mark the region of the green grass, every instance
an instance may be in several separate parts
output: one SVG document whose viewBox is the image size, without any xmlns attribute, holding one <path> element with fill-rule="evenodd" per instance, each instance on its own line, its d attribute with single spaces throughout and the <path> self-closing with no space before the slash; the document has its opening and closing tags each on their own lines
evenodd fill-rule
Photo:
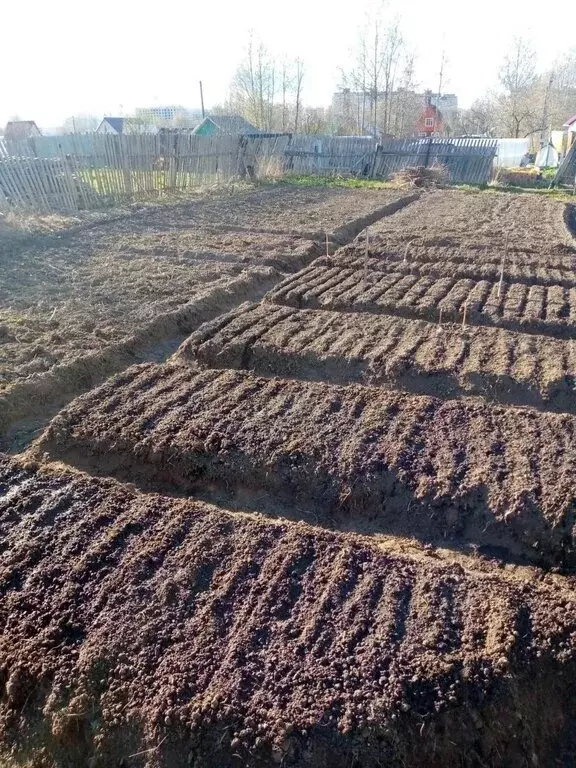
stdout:
<svg viewBox="0 0 576 768">
<path fill-rule="evenodd" d="M 273 183 L 293 186 L 310 187 L 340 187 L 353 189 L 358 188 L 380 189 L 381 188 L 394 188 L 394 184 L 388 181 L 345 176 L 298 175 L 285 175 Z"/>
<path fill-rule="evenodd" d="M 528 187 L 508 185 L 500 185 L 492 183 L 490 184 L 461 184 L 451 185 L 452 188 L 468 191 L 491 193 L 507 193 L 537 195 L 541 195 L 566 202 L 576 202 L 576 200 L 569 189 L 538 187 Z"/>
<path fill-rule="evenodd" d="M 201 186 L 199 178 L 193 174 L 185 172 L 177 172 L 174 178 L 168 171 L 125 171 L 117 169 L 87 169 L 79 172 L 79 177 L 97 193 L 104 197 L 116 198 L 123 196 L 153 195 L 176 192 L 185 192 L 191 190 L 196 190 Z M 200 180 L 206 184 L 218 185 L 221 180 L 216 176 Z M 172 185 L 175 180 L 175 186 Z"/>
<path fill-rule="evenodd" d="M 340 187 L 354 189 L 358 188 L 379 189 L 390 189 L 397 188 L 395 184 L 389 181 L 362 178 L 338 176 L 294 175 L 287 175 L 277 180 L 267 183 L 305 187 L 325 187 L 329 188 Z M 549 188 L 547 185 L 555 175 L 548 173 L 549 179 L 543 183 L 547 186 L 532 187 L 526 187 L 507 185 L 499 185 L 495 183 L 465 184 L 454 184 L 449 187 L 465 191 L 492 193 L 537 194 L 567 202 L 576 202 L 569 189 Z"/>
</svg>

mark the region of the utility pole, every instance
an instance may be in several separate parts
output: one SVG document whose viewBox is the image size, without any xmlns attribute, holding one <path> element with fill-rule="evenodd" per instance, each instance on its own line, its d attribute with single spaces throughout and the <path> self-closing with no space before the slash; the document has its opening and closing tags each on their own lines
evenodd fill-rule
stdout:
<svg viewBox="0 0 576 768">
<path fill-rule="evenodd" d="M 542 127 L 540 139 L 541 143 L 541 148 L 545 144 L 547 145 L 550 139 L 549 122 L 549 101 L 554 79 L 554 72 L 551 72 L 548 83 L 546 88 L 543 108 Z"/>
<path fill-rule="evenodd" d="M 439 75 L 438 94 L 437 99 L 436 110 L 434 120 L 434 132 L 436 132 L 437 125 L 436 124 L 437 116 L 438 116 L 442 90 L 444 72 L 445 60 L 445 49 L 443 46 L 441 57 L 441 61 Z"/>
<path fill-rule="evenodd" d="M 204 100 L 203 93 L 203 86 L 202 81 L 199 81 L 201 104 L 202 117 L 204 120 L 205 116 Z"/>
</svg>

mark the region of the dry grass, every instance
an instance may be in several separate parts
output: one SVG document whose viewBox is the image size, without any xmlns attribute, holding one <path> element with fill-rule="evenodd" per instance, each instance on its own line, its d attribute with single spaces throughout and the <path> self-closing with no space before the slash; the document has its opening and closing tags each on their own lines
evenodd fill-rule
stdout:
<svg viewBox="0 0 576 768">
<path fill-rule="evenodd" d="M 520 187 L 534 187 L 541 178 L 542 174 L 538 168 L 531 167 L 529 168 L 519 168 L 499 169 L 495 180 L 498 184 L 502 185 Z"/>
<path fill-rule="evenodd" d="M 428 167 L 421 166 L 413 167 L 407 167 L 393 174 L 390 181 L 401 187 L 441 187 L 449 184 L 449 174 L 447 168 L 441 165 L 436 165 Z"/>
</svg>

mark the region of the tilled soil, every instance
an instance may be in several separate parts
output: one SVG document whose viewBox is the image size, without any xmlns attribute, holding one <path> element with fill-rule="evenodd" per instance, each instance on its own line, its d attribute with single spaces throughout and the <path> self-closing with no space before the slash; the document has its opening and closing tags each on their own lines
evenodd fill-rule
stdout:
<svg viewBox="0 0 576 768">
<path fill-rule="evenodd" d="M 35 756 L 41 765 L 76 766 L 273 766 L 348 766 L 355 760 L 370 768 L 385 764 L 429 767 L 499 765 L 515 768 L 529 764 L 550 765 L 564 750 L 573 704 L 576 591 L 564 580 L 508 570 L 486 572 L 440 563 L 431 555 L 416 558 L 379 552 L 375 544 L 358 536 L 328 533 L 306 525 L 231 514 L 202 503 L 139 493 L 130 487 L 77 474 L 40 472 L 0 459 L 1 622 L 0 650 L 3 693 L 0 703 L 0 736 L 25 758 Z M 43 725 L 39 730 L 36 712 L 43 712 Z"/>
<path fill-rule="evenodd" d="M 475 267 L 479 269 L 498 267 L 499 273 L 504 263 L 505 274 L 512 270 L 520 276 L 547 279 L 553 271 L 565 278 L 567 273 L 576 270 L 576 251 L 575 247 L 558 248 L 554 250 L 522 250 L 515 247 L 513 241 L 508 244 L 473 243 L 462 246 L 456 241 L 448 244 L 447 239 L 438 237 L 412 240 L 403 242 L 401 233 L 386 240 L 375 237 L 370 227 L 367 242 L 365 231 L 348 245 L 338 249 L 333 258 L 334 263 L 347 264 L 356 263 L 363 268 L 367 252 L 369 258 L 379 259 L 384 265 L 391 261 L 421 268 L 420 265 L 430 264 L 432 268 L 449 262 L 470 268 Z"/>
<path fill-rule="evenodd" d="M 427 193 L 408 210 L 400 211 L 394 220 L 376 223 L 371 229 L 371 234 L 380 242 L 391 240 L 397 243 L 405 242 L 445 245 L 468 246 L 482 244 L 501 247 L 507 244 L 516 250 L 538 252 L 542 251 L 574 254 L 575 245 L 570 232 L 574 207 L 541 195 L 499 193 L 465 192 L 458 190 L 441 190 Z"/>
<path fill-rule="evenodd" d="M 576 287 L 576 273 L 573 266 L 563 269 L 554 267 L 550 268 L 530 262 L 525 264 L 511 254 L 507 256 L 503 253 L 500 262 L 496 261 L 484 263 L 476 261 L 466 261 L 457 258 L 452 262 L 451 255 L 458 255 L 457 251 L 449 252 L 445 248 L 442 257 L 434 261 L 413 259 L 410 252 L 405 258 L 398 253 L 373 254 L 369 249 L 367 256 L 365 246 L 359 246 L 339 250 L 338 254 L 328 258 L 318 259 L 314 264 L 323 264 L 373 272 L 411 274 L 441 278 L 450 277 L 480 280 L 499 281 L 501 277 L 506 282 L 522 283 L 528 285 L 559 285 L 570 288 Z M 493 259 L 495 253 L 491 251 Z"/>
<path fill-rule="evenodd" d="M 332 187 L 299 187 L 279 184 L 225 199 L 206 200 L 170 209 L 165 212 L 159 209 L 148 217 L 136 220 L 130 230 L 143 233 L 149 230 L 149 226 L 185 230 L 194 227 L 216 228 L 221 231 L 256 232 L 297 236 L 315 240 L 324 239 L 326 235 L 336 242 L 345 243 L 357 235 L 365 226 L 373 224 L 385 215 L 389 215 L 418 199 L 420 192 L 392 189 L 351 189 Z"/>
<path fill-rule="evenodd" d="M 204 302 L 206 295 L 227 297 L 219 307 L 214 301 L 213 317 L 248 299 L 258 299 L 267 280 L 269 287 L 327 250 L 325 240 L 328 233 L 331 251 L 336 240 L 348 242 L 366 225 L 417 198 L 415 194 L 392 190 L 368 190 L 365 194 L 343 189 L 292 188 L 282 186 L 151 210 L 55 236 L 9 238 L 10 246 L 4 249 L 0 240 L 0 436 L 24 413 L 14 404 L 36 394 L 53 404 L 64 380 L 64 394 L 76 394 L 134 361 L 155 353 L 141 344 L 142 337 L 150 337 L 149 347 L 175 340 L 176 344 L 193 329 L 191 305 Z M 186 318 L 174 333 L 174 316 Z M 262 234 L 274 223 L 277 234 Z"/>
<path fill-rule="evenodd" d="M 74 355 L 44 372 L 38 372 L 16 380 L 0 394 L 0 435 L 9 433 L 11 427 L 21 420 L 51 415 L 74 396 L 98 384 L 108 376 L 137 362 L 153 359 L 165 359 L 193 329 L 239 303 L 262 294 L 279 280 L 280 273 L 272 267 L 263 267 L 247 272 L 241 272 L 237 278 L 217 283 L 197 293 L 192 299 L 173 311 L 166 311 L 133 329 L 130 335 L 130 325 L 122 326 L 125 334 L 119 341 L 106 343 L 99 349 L 83 351 L 81 355 Z"/>
<path fill-rule="evenodd" d="M 393 192 L 287 188 L 280 185 L 247 194 L 162 209 L 76 232 L 29 255 L 26 239 L 17 246 L 11 298 L 24 314 L 39 296 L 52 295 L 57 280 L 44 281 L 42 270 L 64 263 L 81 271 L 101 262 L 92 289 L 101 307 L 109 290 L 113 310 L 94 310 L 95 317 L 122 335 L 84 356 L 65 355 L 49 370 L 13 380 L 0 405 L 0 429 L 20 430 L 13 444 L 24 445 L 31 415 L 68 398 L 137 360 L 156 361 L 131 368 L 65 408 L 28 452 L 18 460 L 0 459 L 0 763 L 7 749 L 32 768 L 231 768 L 235 766 L 309 768 L 529 768 L 576 764 L 576 629 L 574 341 L 576 250 L 571 235 L 573 208 L 542 197 L 434 190 L 415 201 Z M 173 279 L 154 286 L 155 263 L 177 264 Z M 163 306 L 187 287 L 195 294 L 185 303 Z M 191 330 L 192 335 L 168 364 L 158 365 Z M 83 282 L 71 296 L 85 296 L 85 316 L 93 307 Z M 114 283 L 120 278 L 129 283 L 138 264 L 137 291 Z M 281 283 L 286 273 L 336 249 Z"/>
<path fill-rule="evenodd" d="M 69 270 L 53 273 L 51 282 L 47 282 L 46 269 L 30 272 L 29 297 L 20 299 L 11 286 L 17 275 L 4 275 L 4 289 L 0 296 L 0 302 L 11 304 L 0 312 L 0 387 L 5 388 L 12 383 L 32 375 L 48 371 L 55 366 L 70 362 L 80 356 L 97 352 L 122 341 L 159 317 L 180 309 L 208 288 L 225 288 L 234 284 L 238 277 L 247 277 L 251 272 L 241 265 L 212 262 L 199 263 L 183 257 L 168 260 L 164 257 L 124 259 L 121 254 L 109 254 L 103 258 L 90 258 L 88 265 L 74 260 L 72 252 Z M 270 268 L 254 268 L 254 274 L 265 274 Z M 36 303 L 30 305 L 32 293 L 37 295 Z M 50 298 L 40 298 L 49 291 Z"/>
<path fill-rule="evenodd" d="M 343 312 L 365 312 L 442 322 L 460 322 L 463 326 L 467 324 L 497 326 L 529 333 L 543 334 L 564 338 L 576 338 L 576 288 L 567 288 L 561 285 L 532 285 L 486 280 L 460 279 L 456 276 L 439 278 L 433 274 L 412 274 L 399 271 L 383 272 L 376 270 L 330 266 L 330 260 L 321 260 L 276 286 L 267 296 L 268 301 L 294 307 L 312 309 L 317 308 Z"/>
<path fill-rule="evenodd" d="M 561 340 L 478 326 L 461 327 L 366 313 L 343 313 L 249 303 L 204 325 L 181 346 L 176 358 L 209 368 L 228 368 L 252 370 L 259 375 L 301 379 L 324 380 L 334 383 L 361 383 L 450 398 L 466 395 L 481 395 L 488 400 L 507 404 L 530 405 L 552 410 L 576 413 L 576 343 L 571 340 Z"/>
<path fill-rule="evenodd" d="M 103 237 L 100 246 L 123 254 L 123 258 L 160 258 L 178 262 L 182 260 L 190 265 L 207 263 L 274 266 L 285 271 L 295 271 L 310 263 L 314 258 L 326 252 L 325 243 L 320 244 L 315 240 L 289 235 L 254 232 L 218 231 L 218 229 L 172 227 L 163 230 L 126 234 L 120 237 L 113 236 Z M 335 244 L 330 243 L 331 250 Z"/>
<path fill-rule="evenodd" d="M 335 527 L 351 517 L 374 530 L 411 535 L 427 541 L 454 540 L 461 545 L 495 547 L 527 561 L 569 567 L 575 562 L 573 509 L 576 497 L 576 478 L 571 468 L 575 460 L 576 419 L 572 416 L 490 406 L 478 399 L 444 400 L 358 386 L 342 387 L 320 383 L 260 378 L 239 371 L 195 371 L 179 366 L 149 364 L 135 367 L 71 404 L 53 420 L 35 449 L 34 454 L 138 483 L 145 488 L 189 493 L 204 488 L 264 491 L 292 503 L 295 511 L 311 508 Z"/>
</svg>

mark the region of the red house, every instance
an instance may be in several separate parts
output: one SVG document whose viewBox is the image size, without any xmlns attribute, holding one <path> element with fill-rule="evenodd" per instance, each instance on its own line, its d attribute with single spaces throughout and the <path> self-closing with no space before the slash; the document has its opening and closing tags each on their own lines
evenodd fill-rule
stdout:
<svg viewBox="0 0 576 768">
<path fill-rule="evenodd" d="M 432 102 L 432 97 L 431 92 L 427 91 L 425 98 L 425 105 L 421 114 L 416 123 L 415 130 L 415 136 L 420 137 L 438 137 L 447 135 L 447 128 L 441 112 Z"/>
</svg>

